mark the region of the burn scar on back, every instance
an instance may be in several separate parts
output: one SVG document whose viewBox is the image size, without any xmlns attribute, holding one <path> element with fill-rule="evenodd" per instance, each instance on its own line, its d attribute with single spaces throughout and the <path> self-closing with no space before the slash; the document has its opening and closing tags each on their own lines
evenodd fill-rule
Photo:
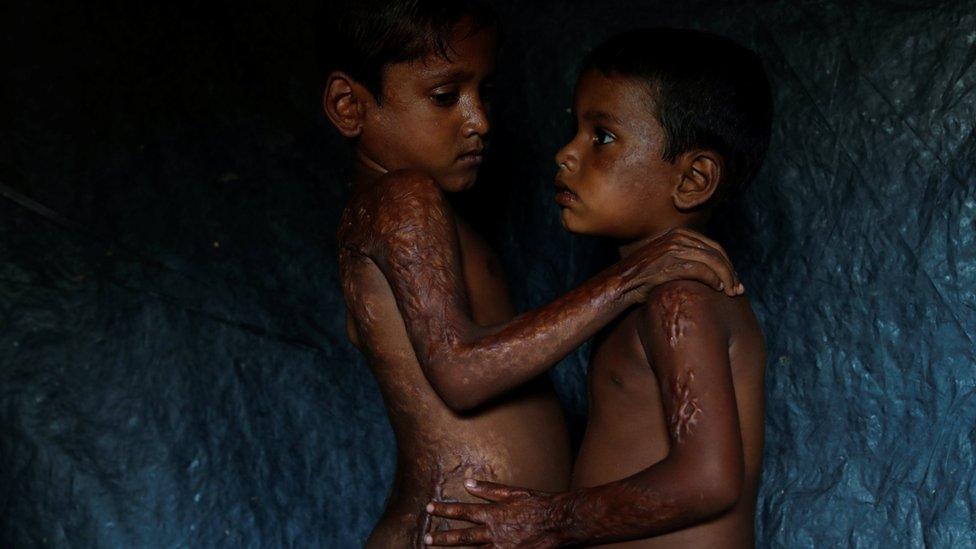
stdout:
<svg viewBox="0 0 976 549">
<path fill-rule="evenodd" d="M 695 377 L 693 371 L 689 370 L 682 375 L 672 376 L 668 388 L 672 406 L 672 411 L 668 418 L 668 424 L 673 440 L 677 443 L 681 443 L 694 433 L 694 428 L 703 413 L 697 399 L 692 392 Z"/>
<path fill-rule="evenodd" d="M 662 310 L 661 318 L 663 330 L 667 337 L 668 342 L 671 348 L 675 348 L 692 322 L 690 317 L 685 309 L 691 298 L 686 292 L 679 290 L 669 290 L 662 295 L 659 303 Z"/>
<path fill-rule="evenodd" d="M 434 466 L 431 471 L 432 501 L 453 503 L 463 501 L 460 496 L 467 495 L 460 483 L 465 478 L 475 478 L 493 481 L 498 479 L 496 473 L 492 465 L 482 458 L 459 454 L 449 457 L 430 457 Z M 447 519 L 432 516 L 424 510 L 420 512 L 417 533 L 415 537 L 416 547 L 423 548 L 427 547 L 423 542 L 424 535 L 436 531 L 445 531 L 456 527 Z M 447 464 L 454 460 L 458 462 L 453 466 Z M 457 489 L 457 493 L 452 492 Z"/>
</svg>

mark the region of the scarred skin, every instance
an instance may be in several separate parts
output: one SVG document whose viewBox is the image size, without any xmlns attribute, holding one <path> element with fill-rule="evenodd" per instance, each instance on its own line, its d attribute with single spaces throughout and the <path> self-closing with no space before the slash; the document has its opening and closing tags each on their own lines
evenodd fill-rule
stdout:
<svg viewBox="0 0 976 549">
<path fill-rule="evenodd" d="M 340 259 L 344 280 L 375 266 L 389 284 L 422 370 L 439 396 L 454 409 L 471 409 L 538 376 L 633 304 L 643 301 L 649 289 L 669 280 L 699 275 L 712 280 L 712 275 L 700 264 L 683 259 L 693 252 L 711 254 L 703 240 L 689 232 L 673 232 L 647 245 L 632 257 L 622 261 L 547 306 L 522 314 L 508 322 L 485 327 L 473 322 L 461 271 L 461 257 L 455 216 L 433 180 L 420 172 L 398 172 L 381 178 L 350 200 L 339 229 Z M 363 300 L 358 292 L 350 292 L 346 299 Z"/>
<path fill-rule="evenodd" d="M 396 544 L 442 527 L 422 514 L 426 501 L 469 499 L 459 482 L 473 476 L 552 490 L 563 488 L 569 475 L 569 453 L 564 421 L 548 382 L 534 379 L 591 336 L 612 318 L 646 297 L 647 288 L 700 271 L 709 278 L 715 274 L 688 258 L 692 252 L 716 258 L 690 233 L 670 233 L 545 307 L 502 322 L 504 311 L 484 312 L 492 302 L 507 301 L 504 284 L 465 259 L 487 253 L 471 235 L 463 249 L 458 223 L 442 194 L 430 178 L 416 172 L 396 172 L 364 185 L 349 201 L 339 231 L 341 275 L 350 316 L 351 336 L 368 358 L 381 387 L 398 442 L 398 474 L 385 516 L 371 538 L 371 545 Z M 528 383 L 502 400 L 491 400 Z M 468 297 L 476 293 L 486 296 L 475 303 Z"/>
<path fill-rule="evenodd" d="M 645 304 L 632 307 L 596 338 L 591 359 L 589 421 L 569 492 L 551 493 L 468 478 L 466 489 L 488 503 L 430 503 L 431 514 L 475 522 L 475 527 L 431 534 L 424 541 L 437 546 L 474 545 L 485 547 L 549 547 L 619 543 L 618 547 L 752 547 L 753 515 L 760 472 L 763 437 L 763 380 L 765 357 L 762 334 L 745 296 L 727 296 L 692 281 L 674 281 L 654 288 Z M 563 225 L 575 232 L 614 237 L 625 262 L 645 241 L 674 228 L 699 226 L 703 221 L 702 206 L 714 193 L 721 179 L 722 159 L 710 151 L 687 151 L 672 162 L 662 160 L 663 129 L 646 107 L 650 90 L 631 79 L 592 71 L 581 76 L 577 89 L 575 109 L 579 126 L 577 135 L 556 157 L 562 168 L 557 178 L 557 200 L 563 208 Z"/>
<path fill-rule="evenodd" d="M 394 64 L 387 69 L 382 105 L 350 77 L 335 72 L 324 96 L 326 113 L 342 134 L 356 140 L 356 179 L 338 231 L 340 273 L 347 307 L 349 339 L 364 353 L 381 389 L 398 446 L 396 475 L 384 514 L 367 541 L 368 548 L 422 546 L 423 535 L 462 525 L 425 514 L 427 501 L 474 501 L 461 484 L 464 478 L 477 477 L 549 491 L 565 490 L 571 472 L 565 421 L 548 379 L 538 376 L 628 307 L 645 301 L 652 288 L 674 279 L 695 279 L 734 296 L 742 290 L 723 251 L 711 241 L 690 231 L 673 231 L 649 242 L 628 258 L 545 307 L 516 316 L 493 254 L 476 234 L 453 212 L 443 193 L 463 190 L 473 184 L 488 131 L 487 113 L 481 90 L 494 65 L 494 33 L 490 28 L 473 34 L 460 23 L 449 60 L 433 54 L 422 60 Z"/>
</svg>

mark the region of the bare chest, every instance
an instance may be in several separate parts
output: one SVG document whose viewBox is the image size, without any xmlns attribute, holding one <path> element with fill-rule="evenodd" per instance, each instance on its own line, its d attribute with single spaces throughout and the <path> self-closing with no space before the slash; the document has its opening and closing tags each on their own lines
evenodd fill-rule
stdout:
<svg viewBox="0 0 976 549">
<path fill-rule="evenodd" d="M 595 340 L 588 371 L 589 403 L 589 417 L 586 431 L 574 469 L 573 486 L 593 486 L 629 476 L 664 458 L 669 450 L 669 441 L 659 386 L 654 372 L 645 355 L 638 336 L 635 313 L 625 315 Z"/>
<path fill-rule="evenodd" d="M 480 236 L 459 219 L 458 224 L 458 241 L 460 267 L 467 301 L 473 320 L 483 326 L 501 323 L 511 319 L 515 314 L 505 279 L 496 256 Z M 372 309 L 385 311 L 377 316 L 391 320 L 399 315 L 394 297 L 387 282 L 376 267 L 363 270 L 344 269 L 343 282 L 346 287 L 347 298 L 367 299 L 377 304 Z M 398 343 L 407 344 L 406 332 L 395 328 L 403 322 L 398 322 L 392 327 L 386 323 L 382 323 L 387 327 L 381 328 L 363 318 L 355 319 L 352 314 L 347 314 L 347 334 L 351 342 L 358 348 L 363 348 L 362 329 L 398 332 L 383 337 L 384 341 L 392 339 Z"/>
<path fill-rule="evenodd" d="M 481 325 L 490 325 L 504 322 L 511 319 L 515 314 L 508 288 L 498 258 L 479 235 L 460 219 L 457 224 L 461 264 L 468 300 L 474 321 Z"/>
<path fill-rule="evenodd" d="M 660 403 L 659 389 L 657 379 L 641 344 L 637 329 L 637 310 L 626 313 L 597 336 L 591 354 L 588 375 L 592 413 L 599 413 L 603 411 L 613 411 L 618 414 L 625 410 L 634 409 L 634 413 L 644 415 L 657 409 Z"/>
</svg>

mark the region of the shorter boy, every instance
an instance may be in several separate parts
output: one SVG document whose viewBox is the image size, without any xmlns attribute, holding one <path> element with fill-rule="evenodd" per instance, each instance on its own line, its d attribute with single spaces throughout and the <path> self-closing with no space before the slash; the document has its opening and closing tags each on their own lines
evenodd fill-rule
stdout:
<svg viewBox="0 0 976 549">
<path fill-rule="evenodd" d="M 467 479 L 468 492 L 493 503 L 431 503 L 427 510 L 436 515 L 475 522 L 479 527 L 430 534 L 425 541 L 432 545 L 550 546 L 622 542 L 628 547 L 751 547 L 763 441 L 763 383 L 765 356 L 762 334 L 745 296 L 728 297 L 692 281 L 674 281 L 653 289 L 647 302 L 633 307 L 596 338 L 589 375 L 590 418 L 573 474 L 572 491 L 552 494 Z M 575 109 L 577 136 L 558 153 L 557 197 L 565 227 L 575 233 L 601 235 L 617 240 L 622 258 L 650 239 L 675 228 L 703 229 L 716 203 L 739 191 L 759 168 L 769 140 L 772 107 L 769 87 L 758 56 L 726 38 L 689 30 L 655 29 L 635 31 L 616 37 L 595 50 L 585 59 L 576 90 Z"/>
</svg>

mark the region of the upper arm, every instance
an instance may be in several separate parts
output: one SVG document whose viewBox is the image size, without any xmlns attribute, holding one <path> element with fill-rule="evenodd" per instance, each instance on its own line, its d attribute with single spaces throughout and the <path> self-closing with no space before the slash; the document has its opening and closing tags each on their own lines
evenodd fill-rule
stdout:
<svg viewBox="0 0 976 549">
<path fill-rule="evenodd" d="M 411 172 L 387 174 L 372 187 L 357 205 L 360 219 L 351 222 L 357 235 L 360 251 L 378 266 L 392 290 L 418 360 L 425 366 L 442 347 L 458 340 L 471 323 L 461 270 L 457 230 L 453 214 L 441 191 L 427 175 Z"/>
<path fill-rule="evenodd" d="M 737 490 L 743 474 L 743 451 L 729 357 L 729 326 L 723 315 L 722 300 L 728 298 L 697 282 L 677 281 L 660 286 L 653 291 L 643 310 L 640 336 L 659 383 L 671 444 L 669 456 L 699 478 L 709 483 L 720 482 Z"/>
</svg>

